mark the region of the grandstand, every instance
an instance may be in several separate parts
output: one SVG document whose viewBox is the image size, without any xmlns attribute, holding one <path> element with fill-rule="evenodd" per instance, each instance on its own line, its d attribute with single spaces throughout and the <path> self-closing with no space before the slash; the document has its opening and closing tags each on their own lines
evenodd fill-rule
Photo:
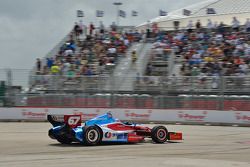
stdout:
<svg viewBox="0 0 250 167">
<path fill-rule="evenodd" d="M 148 64 L 148 68 L 145 76 L 140 83 L 135 85 L 137 90 L 159 90 L 166 89 L 168 93 L 177 91 L 185 93 L 190 92 L 214 92 L 227 91 L 232 93 L 236 90 L 249 90 L 249 80 L 245 77 L 249 75 L 249 23 L 245 24 L 249 15 L 249 1 L 241 0 L 242 1 L 219 0 L 211 0 L 192 5 L 188 7 L 171 12 L 166 16 L 162 16 L 138 26 L 137 29 L 151 31 L 155 39 L 154 47 L 151 52 L 151 59 Z M 190 16 L 183 16 L 183 9 L 191 11 Z M 212 9 L 217 12 L 213 14 L 207 14 L 207 9 Z M 180 23 L 179 28 L 173 26 L 176 20 Z M 210 21 L 213 26 L 207 26 L 207 18 Z M 158 28 L 158 33 L 154 33 L 156 23 Z M 240 18 L 236 17 L 240 14 L 245 16 Z M 222 23 L 217 26 L 213 22 Z M 191 23 L 193 24 L 189 27 L 186 25 Z M 168 52 L 171 50 L 172 54 Z M 165 76 L 172 76 L 167 78 Z"/>
<path fill-rule="evenodd" d="M 130 53 L 133 48 L 137 49 L 133 45 L 141 39 L 141 34 L 131 29 L 131 27 L 123 27 L 118 31 L 112 29 L 98 30 L 93 31 L 96 34 L 83 34 L 79 23 L 76 23 L 72 31 L 54 49 L 42 61 L 42 63 L 38 59 L 36 67 L 32 73 L 34 74 L 30 76 L 31 90 L 38 89 L 51 90 L 59 88 L 70 89 L 78 89 L 83 90 L 99 87 L 101 90 L 110 85 L 108 81 L 106 84 L 106 78 L 111 76 L 115 67 L 120 64 L 121 60 L 126 59 L 125 61 L 129 61 Z M 56 77 L 58 79 L 51 79 Z M 41 68 L 40 64 L 43 64 Z M 139 51 L 140 47 L 138 47 Z"/>
</svg>

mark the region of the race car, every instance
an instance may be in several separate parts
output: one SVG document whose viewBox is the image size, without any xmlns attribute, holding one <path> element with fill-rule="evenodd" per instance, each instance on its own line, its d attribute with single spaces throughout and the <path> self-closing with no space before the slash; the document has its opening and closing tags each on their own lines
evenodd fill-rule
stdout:
<svg viewBox="0 0 250 167">
<path fill-rule="evenodd" d="M 140 124 L 126 122 L 122 122 L 118 119 L 114 118 L 109 111 L 107 114 L 101 115 L 82 123 L 82 115 L 48 115 L 47 117 L 48 121 L 54 126 L 48 132 L 49 138 L 55 139 L 59 142 L 63 144 L 70 144 L 73 142 L 77 142 L 86 145 L 98 145 L 102 143 L 106 143 L 110 142 L 115 143 L 136 143 L 143 142 L 145 138 L 152 138 L 153 143 L 163 143 L 167 141 L 174 140 L 182 140 L 182 133 L 178 132 L 168 132 L 165 126 L 156 126 L 152 128 L 147 127 Z"/>
</svg>

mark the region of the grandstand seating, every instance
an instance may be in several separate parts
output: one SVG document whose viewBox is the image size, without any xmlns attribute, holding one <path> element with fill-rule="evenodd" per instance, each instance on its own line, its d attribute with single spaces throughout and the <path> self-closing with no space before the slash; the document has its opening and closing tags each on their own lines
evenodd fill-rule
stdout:
<svg viewBox="0 0 250 167">
<path fill-rule="evenodd" d="M 170 87 L 170 82 L 171 78 L 165 78 L 170 72 L 168 67 L 170 58 L 174 54 L 168 54 L 168 58 L 163 61 L 166 55 L 163 51 L 167 49 L 178 55 L 174 57 L 178 58 L 174 65 L 180 67 L 180 70 L 175 70 L 181 73 L 172 72 L 177 76 L 176 81 L 181 78 L 182 82 L 178 81 L 175 86 L 178 90 L 185 88 L 189 89 L 198 88 L 206 90 L 207 89 L 219 89 L 223 88 L 219 84 L 225 83 L 224 88 L 227 90 L 239 87 L 243 89 L 249 89 L 249 83 L 247 79 L 244 79 L 244 76 L 249 76 L 249 68 L 250 64 L 249 60 L 250 52 L 250 47 L 249 43 L 250 39 L 250 34 L 243 29 L 236 31 L 230 28 L 226 28 L 222 33 L 219 28 L 213 30 L 205 29 L 195 29 L 190 33 L 186 30 L 174 32 L 160 32 L 156 38 L 155 46 L 152 50 L 151 57 L 149 64 L 149 73 L 147 70 L 146 75 L 151 76 L 160 76 L 158 77 L 146 77 L 148 82 L 141 82 L 136 85 L 136 90 L 140 90 L 144 89 L 149 90 L 162 89 L 158 87 L 162 85 L 169 85 L 165 88 Z M 222 81 L 220 76 L 228 76 L 227 81 Z M 163 74 L 157 66 L 161 66 L 165 67 Z M 237 79 L 228 77 L 233 76 L 238 77 Z M 185 79 L 180 76 L 190 77 Z M 193 79 L 190 78 L 192 75 Z"/>
<path fill-rule="evenodd" d="M 63 84 L 59 84 L 56 86 L 63 86 L 63 88 L 68 89 L 75 87 L 81 89 L 88 87 L 86 82 L 80 80 L 85 76 L 101 76 L 110 74 L 121 58 L 124 57 L 125 53 L 130 46 L 133 42 L 137 42 L 141 40 L 141 34 L 135 31 L 121 32 L 107 30 L 103 33 L 96 32 L 94 35 L 87 35 L 86 39 L 82 33 L 78 32 L 78 29 L 74 28 L 66 40 L 61 46 L 57 54 L 47 59 L 46 65 L 42 68 L 45 70 L 36 73 L 44 76 L 31 76 L 32 89 L 35 89 L 35 87 L 43 87 L 44 84 L 44 89 L 54 89 L 48 86 L 52 84 L 45 84 L 39 79 L 45 80 L 48 82 L 53 82 L 50 75 L 58 76 L 58 80 Z M 90 82 L 93 82 L 92 78 Z"/>
<path fill-rule="evenodd" d="M 65 42 L 63 46 L 61 46 L 60 50 L 56 56 L 52 58 L 54 64 L 60 65 L 61 70 L 65 70 L 65 63 L 69 63 L 70 68 L 78 74 L 83 75 L 90 75 L 86 73 L 80 73 L 83 71 L 79 71 L 83 66 L 91 70 L 91 75 L 97 75 L 101 74 L 100 66 L 104 66 L 109 63 L 116 64 L 116 61 L 124 54 L 126 50 L 136 37 L 136 40 L 138 40 L 140 34 L 131 32 L 129 33 L 120 33 L 111 31 L 107 31 L 103 34 L 98 33 L 93 36 L 87 35 L 86 39 L 84 40 L 77 35 L 73 30 L 69 40 Z M 59 71 L 64 75 L 68 73 L 62 73 L 65 71 Z M 44 73 L 47 74 L 49 73 Z"/>
</svg>

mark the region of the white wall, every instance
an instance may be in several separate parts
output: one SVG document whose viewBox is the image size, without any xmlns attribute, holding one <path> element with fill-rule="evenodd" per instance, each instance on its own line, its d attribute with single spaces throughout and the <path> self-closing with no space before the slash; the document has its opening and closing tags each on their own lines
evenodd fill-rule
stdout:
<svg viewBox="0 0 250 167">
<path fill-rule="evenodd" d="M 45 121 L 48 114 L 58 114 L 62 115 L 67 114 L 82 114 L 84 119 L 89 119 L 101 114 L 111 111 L 115 117 L 124 120 L 150 121 L 163 121 L 167 122 L 190 123 L 214 123 L 239 124 L 250 125 L 250 111 L 227 111 L 205 110 L 171 110 L 149 109 L 118 109 L 120 108 L 115 109 L 95 108 L 0 108 L 0 120 L 12 120 Z"/>
</svg>

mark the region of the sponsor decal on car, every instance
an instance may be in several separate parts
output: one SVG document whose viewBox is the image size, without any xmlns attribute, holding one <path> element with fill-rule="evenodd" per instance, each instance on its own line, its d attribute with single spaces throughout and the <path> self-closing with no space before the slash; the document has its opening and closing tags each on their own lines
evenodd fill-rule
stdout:
<svg viewBox="0 0 250 167">
<path fill-rule="evenodd" d="M 112 137 L 112 133 L 110 132 L 106 132 L 104 136 L 106 137 L 104 138 L 111 138 Z"/>
<path fill-rule="evenodd" d="M 117 139 L 127 139 L 128 138 L 128 134 L 126 133 L 122 133 L 124 134 L 117 134 Z"/>
</svg>

